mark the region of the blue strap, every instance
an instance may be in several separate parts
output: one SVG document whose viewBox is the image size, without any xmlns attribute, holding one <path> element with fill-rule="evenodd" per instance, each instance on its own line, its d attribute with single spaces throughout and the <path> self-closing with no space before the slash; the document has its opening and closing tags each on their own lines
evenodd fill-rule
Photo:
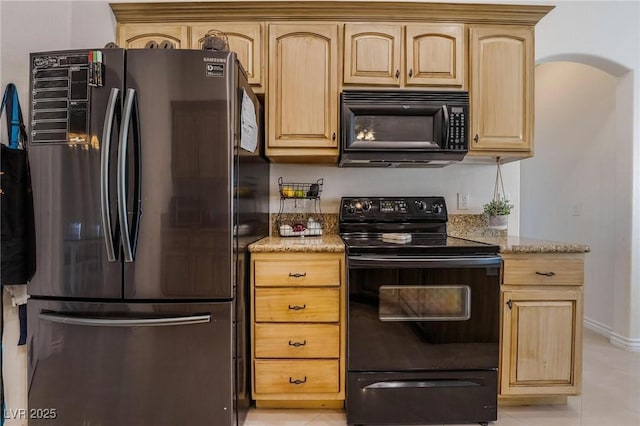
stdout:
<svg viewBox="0 0 640 426">
<path fill-rule="evenodd" d="M 8 144 L 9 148 L 17 149 L 20 147 L 21 135 L 25 136 L 24 141 L 26 145 L 26 133 L 24 130 L 24 126 L 16 86 L 12 83 L 8 83 L 6 87 L 1 106 L 0 107 L 0 118 L 6 103 L 7 115 L 7 127 L 9 139 Z"/>
</svg>

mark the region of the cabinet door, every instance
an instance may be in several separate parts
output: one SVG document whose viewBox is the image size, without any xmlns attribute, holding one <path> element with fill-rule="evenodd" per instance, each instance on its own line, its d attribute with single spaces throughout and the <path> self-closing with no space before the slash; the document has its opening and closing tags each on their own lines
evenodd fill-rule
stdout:
<svg viewBox="0 0 640 426">
<path fill-rule="evenodd" d="M 379 84 L 389 86 L 400 86 L 401 40 L 401 25 L 351 24 L 345 24 L 344 31 L 344 70 L 343 83 L 348 84 Z"/>
<path fill-rule="evenodd" d="M 445 25 L 441 24 L 427 24 L 406 25 L 406 56 L 405 79 L 407 86 L 418 85 L 464 87 L 464 27 L 460 24 Z"/>
<path fill-rule="evenodd" d="M 477 26 L 470 29 L 471 85 L 470 89 L 471 117 L 471 129 L 470 151 L 531 151 L 533 134 L 533 77 L 533 27 L 503 27 Z"/>
<path fill-rule="evenodd" d="M 582 290 L 548 290 L 503 291 L 503 316 L 501 378 L 501 393 L 505 395 L 574 395 L 580 392 L 580 382 L 582 363 L 582 325 L 583 313 Z"/>
<path fill-rule="evenodd" d="M 118 45 L 123 48 L 145 48 L 150 43 L 155 43 L 156 47 L 162 47 L 163 43 L 171 43 L 175 49 L 182 49 L 189 48 L 188 29 L 187 25 L 155 24 L 127 24 L 118 26 Z"/>
<path fill-rule="evenodd" d="M 269 68 L 267 101 L 268 129 L 267 155 L 273 155 L 271 148 L 334 148 L 337 157 L 337 128 L 338 102 L 337 73 L 338 24 L 270 24 L 269 29 Z M 292 151 L 300 155 L 304 155 L 304 151 Z"/>
<path fill-rule="evenodd" d="M 223 32 L 227 35 L 230 50 L 236 52 L 238 59 L 247 73 L 248 81 L 254 88 L 258 87 L 262 87 L 263 65 L 262 55 L 264 50 L 262 44 L 263 25 L 260 23 L 241 23 L 219 22 L 212 22 L 212 23 L 193 25 L 191 28 L 191 46 L 195 49 L 201 49 L 204 38 L 208 31 L 215 30 Z"/>
</svg>

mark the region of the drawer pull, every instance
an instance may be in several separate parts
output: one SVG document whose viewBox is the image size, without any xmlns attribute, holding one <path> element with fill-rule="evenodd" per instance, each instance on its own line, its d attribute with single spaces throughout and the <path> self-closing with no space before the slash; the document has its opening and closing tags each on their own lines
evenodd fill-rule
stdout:
<svg viewBox="0 0 640 426">
<path fill-rule="evenodd" d="M 288 305 L 288 309 L 290 310 L 299 311 L 297 310 L 302 310 L 306 308 L 306 304 L 305 304 L 301 306 L 295 305 L 294 306 Z"/>
<path fill-rule="evenodd" d="M 302 342 L 293 342 L 289 340 L 288 344 L 290 345 L 288 346 L 298 347 L 305 346 L 307 342 L 306 343 L 306 339 Z"/>
<path fill-rule="evenodd" d="M 289 273 L 289 277 L 297 278 L 304 277 L 307 275 L 306 272 L 304 273 Z"/>
<path fill-rule="evenodd" d="M 536 272 L 537 275 L 545 276 L 550 277 L 556 276 L 554 272 Z"/>
<path fill-rule="evenodd" d="M 306 383 L 307 379 L 307 378 L 305 375 L 303 380 L 298 380 L 300 379 L 293 380 L 292 377 L 289 377 L 289 383 L 293 384 L 298 385 Z"/>
</svg>

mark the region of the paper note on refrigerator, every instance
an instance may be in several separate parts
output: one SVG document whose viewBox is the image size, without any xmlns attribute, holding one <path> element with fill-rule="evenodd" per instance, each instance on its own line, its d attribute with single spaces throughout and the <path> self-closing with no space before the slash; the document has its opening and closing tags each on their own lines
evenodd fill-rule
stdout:
<svg viewBox="0 0 640 426">
<path fill-rule="evenodd" d="M 258 140 L 258 132 L 255 107 L 247 92 L 243 89 L 241 116 L 241 130 L 240 147 L 250 152 L 255 152 Z"/>
</svg>

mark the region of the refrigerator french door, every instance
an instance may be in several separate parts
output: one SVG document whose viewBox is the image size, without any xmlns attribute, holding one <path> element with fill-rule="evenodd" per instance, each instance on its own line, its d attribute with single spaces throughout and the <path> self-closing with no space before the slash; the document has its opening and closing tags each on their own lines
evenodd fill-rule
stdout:
<svg viewBox="0 0 640 426">
<path fill-rule="evenodd" d="M 29 408 L 58 407 L 56 419 L 45 424 L 137 425 L 208 424 L 235 424 L 243 419 L 236 406 L 246 406 L 238 392 L 246 392 L 246 355 L 235 349 L 246 348 L 242 305 L 245 290 L 242 247 L 238 246 L 239 217 L 246 221 L 244 242 L 266 235 L 268 167 L 258 149 L 251 152 L 240 148 L 241 121 L 248 120 L 260 129 L 260 107 L 233 53 L 187 50 L 135 49 L 105 49 L 98 51 L 47 52 L 31 54 L 32 86 L 30 151 L 38 243 L 36 276 L 29 286 Z M 247 194 L 254 200 L 239 200 L 239 193 Z"/>
</svg>

